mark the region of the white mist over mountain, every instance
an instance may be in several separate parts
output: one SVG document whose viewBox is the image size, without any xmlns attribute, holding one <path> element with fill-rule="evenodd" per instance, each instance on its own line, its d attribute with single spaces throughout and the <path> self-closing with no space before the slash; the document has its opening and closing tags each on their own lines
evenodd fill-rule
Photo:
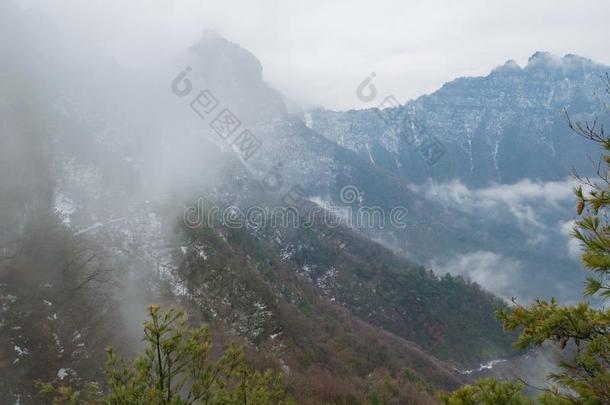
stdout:
<svg viewBox="0 0 610 405">
<path fill-rule="evenodd" d="M 610 3 L 600 0 L 592 0 L 575 7 L 574 1 L 516 1 L 508 2 L 475 0 L 457 3 L 446 0 L 422 1 L 383 0 L 374 4 L 360 0 L 347 3 L 314 0 L 303 3 L 268 0 L 249 2 L 243 0 L 213 1 L 189 0 L 174 2 L 168 0 L 92 1 L 64 0 L 58 3 L 39 0 L 24 0 L 20 3 L 49 15 L 62 27 L 62 32 L 70 41 L 88 43 L 90 47 L 104 49 L 121 63 L 130 66 L 140 66 L 144 62 L 154 65 L 168 56 L 180 53 L 206 28 L 215 30 L 253 52 L 263 62 L 265 80 L 290 98 L 305 106 L 318 105 L 334 109 L 362 108 L 376 106 L 359 100 L 355 95 L 356 86 L 373 71 L 376 75 L 374 83 L 381 96 L 394 94 L 401 102 L 433 91 L 454 77 L 483 75 L 510 57 L 523 66 L 536 50 L 546 50 L 558 55 L 576 53 L 610 65 L 610 49 L 607 45 L 608 30 L 606 18 L 610 11 Z"/>
</svg>

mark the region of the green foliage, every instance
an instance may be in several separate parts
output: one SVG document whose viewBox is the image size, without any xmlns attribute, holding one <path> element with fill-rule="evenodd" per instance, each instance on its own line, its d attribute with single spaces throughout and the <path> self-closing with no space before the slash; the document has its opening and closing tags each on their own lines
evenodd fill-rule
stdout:
<svg viewBox="0 0 610 405">
<path fill-rule="evenodd" d="M 547 405 L 580 404 L 593 405 L 610 403 L 610 309 L 593 308 L 586 301 L 570 306 L 561 306 L 554 299 L 550 301 L 537 300 L 526 308 L 517 304 L 510 310 L 500 310 L 499 315 L 507 331 L 521 331 L 515 345 L 519 350 L 549 342 L 556 345 L 566 354 L 558 366 L 560 371 L 547 376 L 549 385 L 538 399 L 540 403 Z M 584 292 L 586 296 L 597 296 L 604 301 L 610 298 L 610 226 L 608 219 L 608 211 L 610 207 L 610 138 L 604 134 L 603 127 L 597 128 L 595 123 L 591 124 L 573 123 L 566 114 L 570 128 L 580 135 L 599 144 L 604 154 L 597 168 L 597 180 L 593 181 L 588 177 L 576 176 L 583 184 L 574 190 L 577 200 L 576 213 L 580 217 L 575 223 L 573 235 L 582 245 L 581 262 L 591 274 L 586 283 Z M 466 386 L 451 394 L 441 396 L 445 404 L 532 403 L 528 402 L 487 402 L 500 391 L 507 393 L 515 391 L 515 398 L 520 397 L 522 387 L 510 382 L 500 383 L 493 380 L 482 380 L 473 386 Z M 607 80 L 607 91 L 610 95 L 610 79 Z"/>
<path fill-rule="evenodd" d="M 389 405 L 409 403 L 422 405 L 435 403 L 432 399 L 428 400 L 426 394 L 433 394 L 433 390 L 431 385 L 423 380 L 415 373 L 407 369 L 404 374 L 393 378 L 389 373 L 377 372 L 368 376 L 368 388 L 365 402 L 361 402 L 370 405 Z"/>
<path fill-rule="evenodd" d="M 286 399 L 280 376 L 270 370 L 264 373 L 253 371 L 246 366 L 242 350 L 232 345 L 217 359 L 211 358 L 211 343 L 208 328 L 204 326 L 193 328 L 188 326 L 186 313 L 171 308 L 164 313 L 158 305 L 149 305 L 150 319 L 144 323 L 144 339 L 147 349 L 131 363 L 127 363 L 116 355 L 112 348 L 108 349 L 108 359 L 106 367 L 107 383 L 104 390 L 92 383 L 79 392 L 68 386 L 55 387 L 47 383 L 40 385 L 41 394 L 53 398 L 53 405 L 92 404 L 151 404 L 155 405 L 222 404 L 291 404 L 292 400 Z"/>
<path fill-rule="evenodd" d="M 493 379 L 481 379 L 474 385 L 468 385 L 461 388 L 451 394 L 443 394 L 440 398 L 442 403 L 446 405 L 529 405 L 534 403 L 521 393 L 523 387 L 521 384 L 509 381 L 507 382 L 499 382 Z"/>
<path fill-rule="evenodd" d="M 309 317 L 311 317 L 313 314 L 313 308 L 311 305 L 304 301 L 300 301 L 299 304 L 299 308 L 303 314 Z"/>
<path fill-rule="evenodd" d="M 312 236 L 318 228 L 313 227 L 306 229 L 296 229 L 286 239 L 300 241 L 299 246 L 291 260 L 299 267 L 308 266 L 309 276 L 316 282 L 323 281 L 325 272 L 332 267 L 335 271 L 332 295 L 357 316 L 383 329 L 415 342 L 428 352 L 442 359 L 463 363 L 471 363 L 482 358 L 494 358 L 506 356 L 513 352 L 511 347 L 512 337 L 503 332 L 501 324 L 494 315 L 494 310 L 507 306 L 503 302 L 474 284 L 448 274 L 440 276 L 393 254 L 381 245 L 377 245 L 337 228 L 336 241 L 332 238 L 323 239 Z M 333 246 L 340 242 L 347 246 L 337 254 Z"/>
</svg>

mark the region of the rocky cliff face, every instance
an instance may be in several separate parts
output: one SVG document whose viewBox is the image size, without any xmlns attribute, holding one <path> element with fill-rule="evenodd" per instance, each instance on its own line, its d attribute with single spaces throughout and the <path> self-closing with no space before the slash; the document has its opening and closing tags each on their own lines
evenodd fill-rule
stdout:
<svg viewBox="0 0 610 405">
<path fill-rule="evenodd" d="M 480 186 L 494 182 L 511 183 L 524 179 L 559 180 L 569 175 L 571 166 L 593 149 L 569 133 L 562 112 L 566 108 L 574 119 L 590 119 L 604 114 L 597 97 L 602 88 L 602 79 L 610 68 L 581 57 L 569 54 L 561 58 L 542 52 L 536 52 L 529 60 L 526 66 L 521 67 L 513 61 L 508 61 L 484 77 L 460 78 L 448 83 L 432 94 L 421 97 L 402 106 L 380 111 L 376 109 L 342 112 L 318 110 L 306 113 L 305 120 L 310 128 L 378 165 L 387 169 L 414 183 L 420 183 L 430 178 L 437 180 L 460 179 L 463 183 Z M 587 165 L 579 169 L 591 170 Z"/>
</svg>

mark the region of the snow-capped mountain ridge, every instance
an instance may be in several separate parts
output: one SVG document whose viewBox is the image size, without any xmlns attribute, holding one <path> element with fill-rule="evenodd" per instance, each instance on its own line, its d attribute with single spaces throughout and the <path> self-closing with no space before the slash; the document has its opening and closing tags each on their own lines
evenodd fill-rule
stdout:
<svg viewBox="0 0 610 405">
<path fill-rule="evenodd" d="M 495 182 L 511 183 L 526 178 L 557 180 L 566 176 L 572 163 L 580 160 L 576 158 L 590 151 L 590 146 L 570 136 L 562 112 L 565 108 L 577 119 L 591 119 L 603 112 L 597 98 L 605 74 L 610 68 L 582 57 L 570 54 L 558 57 L 546 52 L 535 52 L 523 68 L 511 60 L 491 71 L 487 76 L 459 78 L 447 83 L 434 93 L 416 99 L 382 114 L 376 109 L 341 112 L 318 110 L 308 112 L 308 124 L 315 131 L 385 168 L 416 183 L 427 179 L 444 180 L 458 178 L 467 183 L 479 185 Z M 418 150 L 417 142 L 409 144 L 406 140 L 419 135 L 435 139 L 444 145 L 447 152 L 435 165 L 429 165 Z"/>
</svg>

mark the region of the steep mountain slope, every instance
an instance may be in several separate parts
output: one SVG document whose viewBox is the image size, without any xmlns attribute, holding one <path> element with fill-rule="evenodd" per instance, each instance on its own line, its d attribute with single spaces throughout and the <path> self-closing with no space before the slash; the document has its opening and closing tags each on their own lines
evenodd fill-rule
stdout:
<svg viewBox="0 0 610 405">
<path fill-rule="evenodd" d="M 507 340 L 492 314 L 503 303 L 463 280 L 433 275 L 347 228 L 329 229 L 317 218 L 310 227 L 234 227 L 226 221 L 193 225 L 183 213 L 201 197 L 221 208 L 276 207 L 293 185 L 302 185 L 311 195 L 334 192 L 347 182 L 367 177 L 368 188 L 381 183 L 380 193 L 393 188 L 395 177 L 314 132 L 296 118 L 287 116 L 280 97 L 261 81 L 260 65 L 248 52 L 208 32 L 185 58 L 192 73 L 192 98 L 205 87 L 264 143 L 253 157 L 210 126 L 214 116 L 203 117 L 191 110 L 202 107 L 170 91 L 173 71 L 145 73 L 136 79 L 102 56 L 90 55 L 93 79 L 73 74 L 78 68 L 53 65 L 50 72 L 57 80 L 49 84 L 39 111 L 20 106 L 18 89 L 7 88 L 2 98 L 5 138 L 18 144 L 24 134 L 34 132 L 30 146 L 40 148 L 47 164 L 32 168 L 25 152 L 22 161 L 2 153 L 3 164 L 15 170 L 32 169 L 30 188 L 13 204 L 4 206 L 21 220 L 3 222 L 16 249 L 4 249 L 0 269 L 0 355 L 2 402 L 34 400 L 33 379 L 80 382 L 99 377 L 104 343 L 120 342 L 120 349 L 130 354 L 137 348 L 145 304 L 153 300 L 187 307 L 195 320 L 214 323 L 221 343 L 235 339 L 247 345 L 253 362 L 283 370 L 296 393 L 314 403 L 324 400 L 352 403 L 363 398 L 386 372 L 406 387 L 406 397 L 430 403 L 433 388 L 451 388 L 463 380 L 453 367 L 511 353 Z M 263 180 L 284 150 L 281 188 L 271 187 Z M 416 204 L 418 193 L 403 187 L 381 200 Z M 13 195 L 16 182 L 3 175 L 2 188 Z M 40 124 L 28 131 L 25 111 L 35 115 Z M 26 77 L 36 74 L 25 63 L 18 71 Z M 308 199 L 308 207 L 320 207 Z M 228 63 L 242 68 L 229 69 Z"/>
</svg>

